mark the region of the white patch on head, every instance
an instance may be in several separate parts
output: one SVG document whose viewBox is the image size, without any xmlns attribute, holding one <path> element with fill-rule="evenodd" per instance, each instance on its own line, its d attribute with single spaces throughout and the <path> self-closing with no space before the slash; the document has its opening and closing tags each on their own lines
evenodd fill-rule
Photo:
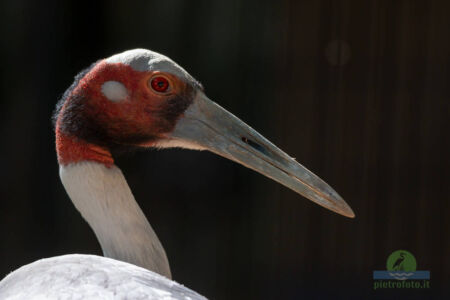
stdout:
<svg viewBox="0 0 450 300">
<path fill-rule="evenodd" d="M 102 84 L 101 90 L 104 96 L 110 100 L 114 102 L 119 102 L 123 100 L 125 100 L 128 95 L 128 92 L 126 87 L 121 83 L 117 81 L 107 81 Z"/>
<path fill-rule="evenodd" d="M 174 75 L 186 82 L 193 82 L 197 83 L 197 81 L 181 67 L 169 58 L 163 55 L 156 52 L 144 49 L 135 49 L 133 50 L 129 50 L 112 56 L 106 59 L 106 62 L 111 63 L 120 63 L 125 64 L 131 66 L 134 70 L 143 72 L 152 71 L 160 71 L 169 73 Z"/>
</svg>

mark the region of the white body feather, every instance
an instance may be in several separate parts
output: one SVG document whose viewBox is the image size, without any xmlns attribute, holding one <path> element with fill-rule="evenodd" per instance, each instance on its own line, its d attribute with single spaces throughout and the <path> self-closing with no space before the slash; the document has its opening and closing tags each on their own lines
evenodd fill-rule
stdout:
<svg viewBox="0 0 450 300">
<path fill-rule="evenodd" d="M 143 299 L 192 300 L 207 299 L 195 292 L 161 275 L 130 264 L 108 258 L 90 255 L 81 255 L 76 254 L 55 257 L 39 260 L 16 270 L 0 282 L 0 300 L 7 300 L 106 300 L 112 299 L 123 300 L 127 299 L 138 300 Z"/>
<path fill-rule="evenodd" d="M 174 299 L 194 300 L 206 298 L 169 279 L 171 275 L 166 254 L 154 231 L 136 202 L 120 169 L 114 166 L 108 167 L 98 163 L 85 161 L 60 167 L 60 176 L 66 190 L 76 207 L 94 231 L 106 256 L 111 258 L 88 255 L 69 255 L 43 259 L 22 267 L 9 275 L 0 282 L 0 300 L 27 300 L 56 299 L 60 300 L 91 299 Z"/>
</svg>

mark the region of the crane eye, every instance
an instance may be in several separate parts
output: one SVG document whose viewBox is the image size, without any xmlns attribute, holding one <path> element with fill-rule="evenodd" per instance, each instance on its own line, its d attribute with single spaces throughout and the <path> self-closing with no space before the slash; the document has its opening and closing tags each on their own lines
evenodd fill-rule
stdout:
<svg viewBox="0 0 450 300">
<path fill-rule="evenodd" d="M 164 93 L 168 91 L 169 89 L 169 83 L 168 79 L 162 76 L 155 76 L 157 77 L 153 77 L 150 81 L 150 84 L 153 90 L 159 93 Z"/>
</svg>

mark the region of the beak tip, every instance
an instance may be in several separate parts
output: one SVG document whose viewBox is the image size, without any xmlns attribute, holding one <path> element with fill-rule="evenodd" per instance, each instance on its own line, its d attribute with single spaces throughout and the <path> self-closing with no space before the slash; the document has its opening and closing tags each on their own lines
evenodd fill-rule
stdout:
<svg viewBox="0 0 450 300">
<path fill-rule="evenodd" d="M 337 212 L 342 215 L 349 218 L 355 218 L 355 214 L 349 205 L 345 202 L 343 203 L 344 205 Z"/>
<path fill-rule="evenodd" d="M 354 219 L 355 217 L 355 216 L 354 212 L 350 209 L 350 210 L 344 213 L 343 215 L 346 217 Z"/>
<path fill-rule="evenodd" d="M 314 195 L 313 198 L 307 198 L 314 202 L 340 215 L 350 218 L 355 218 L 355 214 L 352 209 L 342 197 L 334 190 L 330 186 L 326 185 L 323 193 Z"/>
</svg>

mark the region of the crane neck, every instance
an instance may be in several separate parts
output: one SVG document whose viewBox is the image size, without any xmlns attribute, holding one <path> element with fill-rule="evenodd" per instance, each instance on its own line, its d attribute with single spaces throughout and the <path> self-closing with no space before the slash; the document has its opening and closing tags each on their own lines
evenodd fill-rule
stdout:
<svg viewBox="0 0 450 300">
<path fill-rule="evenodd" d="M 114 165 L 107 165 L 94 161 L 82 161 L 60 166 L 60 178 L 70 198 L 83 217 L 89 224 L 95 233 L 105 256 L 137 265 L 171 278 L 170 268 L 165 251 L 158 238 L 136 201 L 120 169 Z"/>
</svg>

